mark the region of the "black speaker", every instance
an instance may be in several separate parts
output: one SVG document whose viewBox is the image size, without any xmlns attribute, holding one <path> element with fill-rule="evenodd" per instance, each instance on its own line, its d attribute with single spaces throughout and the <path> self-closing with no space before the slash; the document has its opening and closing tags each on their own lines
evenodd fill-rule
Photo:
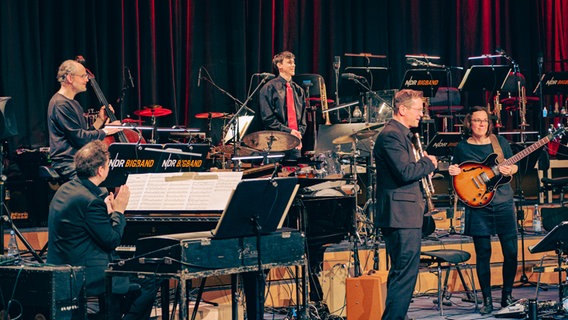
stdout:
<svg viewBox="0 0 568 320">
<path fill-rule="evenodd" d="M 542 217 L 542 222 L 543 228 L 547 231 L 551 231 L 555 226 L 559 224 L 563 221 L 568 221 L 568 207 L 561 206 L 563 207 L 554 207 L 550 208 L 544 207 L 540 208 Z"/>
<path fill-rule="evenodd" d="M 42 320 L 46 319 L 81 320 L 86 318 L 85 276 L 83 267 L 57 266 L 9 266 L 0 268 L 0 286 L 2 302 L 0 314 L 0 319 L 23 319 Z"/>
</svg>

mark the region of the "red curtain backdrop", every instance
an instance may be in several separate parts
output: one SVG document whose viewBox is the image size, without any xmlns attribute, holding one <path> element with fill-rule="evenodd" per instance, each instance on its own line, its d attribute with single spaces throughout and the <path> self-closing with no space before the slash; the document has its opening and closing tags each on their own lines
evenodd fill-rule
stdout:
<svg viewBox="0 0 568 320">
<path fill-rule="evenodd" d="M 271 61 L 274 54 L 283 50 L 290 50 L 296 54 L 297 73 L 317 73 L 324 77 L 330 98 L 335 90 L 333 60 L 335 56 L 341 56 L 341 72 L 348 66 L 381 66 L 390 68 L 385 88 L 398 88 L 406 69 L 405 54 L 424 54 L 440 56 L 439 64 L 467 68 L 471 65 L 468 57 L 494 53 L 496 49 L 505 50 L 515 61 L 526 78 L 529 91 L 536 86 L 539 77 L 538 58 L 544 57 L 544 72 L 566 70 L 568 55 L 568 4 L 562 0 L 459 0 L 455 1 L 377 0 L 350 1 L 346 0 L 243 0 L 237 1 L 163 0 L 100 0 L 96 1 L 48 0 L 6 0 L 0 2 L 0 96 L 12 96 L 6 111 L 16 119 L 18 134 L 7 138 L 13 146 L 47 146 L 45 118 L 48 100 L 59 87 L 55 77 L 57 67 L 64 60 L 83 54 L 87 66 L 95 75 L 108 99 L 116 108 L 121 119 L 148 105 L 158 104 L 173 111 L 173 115 L 157 119 L 160 126 L 183 125 L 205 130 L 207 122 L 194 118 L 195 114 L 208 111 L 234 112 L 259 82 L 252 74 L 260 72 L 273 72 Z M 85 108 L 98 108 L 98 102 L 91 89 L 77 97 Z M 345 56 L 345 53 L 368 53 L 376 55 L 387 55 L 387 59 L 368 59 Z M 212 136 L 218 139 L 222 122 L 214 120 Z M 129 69 L 134 80 L 134 89 L 127 86 Z M 257 101 L 251 96 L 250 107 L 254 109 Z M 198 73 L 201 68 L 203 78 L 198 86 Z M 456 82 L 464 74 L 456 73 Z"/>
</svg>

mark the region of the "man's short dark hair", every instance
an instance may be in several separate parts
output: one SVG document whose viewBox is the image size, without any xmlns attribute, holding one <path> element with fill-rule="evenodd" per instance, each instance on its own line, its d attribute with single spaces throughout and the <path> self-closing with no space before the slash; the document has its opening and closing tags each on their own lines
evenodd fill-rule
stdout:
<svg viewBox="0 0 568 320">
<path fill-rule="evenodd" d="M 283 52 L 276 54 L 273 58 L 273 66 L 277 71 L 278 69 L 277 63 L 281 63 L 285 60 L 283 59 L 295 59 L 295 55 L 292 53 L 288 51 L 283 51 Z"/>
<path fill-rule="evenodd" d="M 75 154 L 74 159 L 74 164 L 75 162 L 77 176 L 81 178 L 88 178 L 96 176 L 99 167 L 107 165 L 107 162 L 109 158 L 108 146 L 104 142 L 99 140 L 94 141 L 90 142 L 84 146 Z"/>
<path fill-rule="evenodd" d="M 395 98 L 394 113 L 398 113 L 399 108 L 402 106 L 406 106 L 406 103 L 416 98 L 418 98 L 422 99 L 423 95 L 422 91 L 420 91 L 409 89 L 404 89 L 399 91 L 395 94 Z"/>
</svg>

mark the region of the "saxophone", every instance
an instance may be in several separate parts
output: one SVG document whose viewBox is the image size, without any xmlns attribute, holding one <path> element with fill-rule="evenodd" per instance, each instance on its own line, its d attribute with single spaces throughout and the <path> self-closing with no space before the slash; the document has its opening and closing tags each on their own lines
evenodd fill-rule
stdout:
<svg viewBox="0 0 568 320">
<path fill-rule="evenodd" d="M 439 212 L 435 207 L 433 203 L 432 196 L 435 192 L 431 177 L 429 174 L 421 179 L 421 183 L 424 195 L 426 201 L 427 211 L 424 216 L 430 216 Z M 421 145 L 420 135 L 417 133 L 415 133 L 415 138 L 416 140 L 414 152 L 416 161 L 420 160 L 423 154 L 422 143 Z"/>
<path fill-rule="evenodd" d="M 318 78 L 320 93 L 320 98 L 322 109 L 322 111 L 327 110 L 328 108 L 327 96 L 325 83 L 322 76 Z M 325 125 L 331 125 L 330 116 L 329 117 L 329 112 L 325 112 L 324 114 L 323 112 L 323 117 L 325 120 Z"/>
<path fill-rule="evenodd" d="M 525 86 L 521 86 L 520 103 L 520 110 L 519 108 L 521 123 L 520 125 L 522 129 L 523 128 L 529 126 L 526 122 L 526 104 L 527 106 L 526 91 Z"/>
<path fill-rule="evenodd" d="M 500 93 L 498 90 L 496 94 L 494 97 L 494 108 L 493 113 L 496 117 L 496 121 L 495 126 L 496 128 L 500 128 L 504 126 L 502 125 L 501 120 L 501 114 L 502 106 L 500 102 Z M 491 113 L 489 110 L 488 111 Z"/>
</svg>

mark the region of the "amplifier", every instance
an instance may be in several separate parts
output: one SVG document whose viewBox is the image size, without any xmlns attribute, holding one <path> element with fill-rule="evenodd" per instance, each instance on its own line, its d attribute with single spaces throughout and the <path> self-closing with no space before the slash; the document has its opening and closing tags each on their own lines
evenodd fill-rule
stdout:
<svg viewBox="0 0 568 320">
<path fill-rule="evenodd" d="M 16 266 L 0 267 L 0 286 L 2 303 L 0 309 L 7 309 L 0 311 L 0 319 L 32 319 L 37 320 L 50 319 L 65 320 L 69 319 L 78 320 L 86 319 L 85 275 L 83 267 L 57 266 Z M 9 317 L 5 316 L 9 311 Z"/>
</svg>

